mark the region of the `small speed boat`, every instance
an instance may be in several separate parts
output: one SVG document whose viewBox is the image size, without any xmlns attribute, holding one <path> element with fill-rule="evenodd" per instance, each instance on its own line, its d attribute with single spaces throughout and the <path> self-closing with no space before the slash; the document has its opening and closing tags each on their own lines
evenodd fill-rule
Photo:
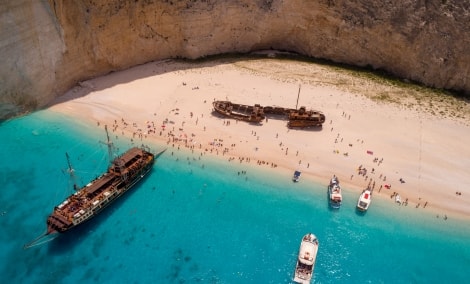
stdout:
<svg viewBox="0 0 470 284">
<path fill-rule="evenodd" d="M 399 194 L 396 194 L 395 198 L 395 202 L 399 204 L 401 204 L 401 198 Z"/>
<path fill-rule="evenodd" d="M 298 182 L 300 180 L 301 172 L 299 171 L 295 171 L 292 179 L 294 183 L 295 182 Z"/>
<path fill-rule="evenodd" d="M 340 208 L 340 207 L 342 203 L 342 196 L 341 187 L 340 187 L 338 178 L 334 175 L 330 181 L 330 183 L 328 186 L 329 202 L 331 207 L 336 209 Z"/>
<path fill-rule="evenodd" d="M 365 189 L 360 196 L 357 204 L 357 208 L 358 210 L 363 212 L 367 211 L 370 205 L 371 201 L 371 196 L 372 194 L 370 190 L 369 189 Z"/>
</svg>

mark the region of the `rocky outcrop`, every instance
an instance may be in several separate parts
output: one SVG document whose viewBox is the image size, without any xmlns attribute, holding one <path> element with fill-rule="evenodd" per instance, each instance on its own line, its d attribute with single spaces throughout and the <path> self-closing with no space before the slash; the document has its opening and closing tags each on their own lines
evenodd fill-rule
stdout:
<svg viewBox="0 0 470 284">
<path fill-rule="evenodd" d="M 0 115 L 4 116 L 43 106 L 81 80 L 150 61 L 167 58 L 197 58 L 221 53 L 246 52 L 261 49 L 280 49 L 343 63 L 382 69 L 400 77 L 420 82 L 426 85 L 470 93 L 470 5 L 468 1 L 452 0 L 377 0 L 310 0 L 120 0 L 15 0 L 0 4 Z"/>
</svg>

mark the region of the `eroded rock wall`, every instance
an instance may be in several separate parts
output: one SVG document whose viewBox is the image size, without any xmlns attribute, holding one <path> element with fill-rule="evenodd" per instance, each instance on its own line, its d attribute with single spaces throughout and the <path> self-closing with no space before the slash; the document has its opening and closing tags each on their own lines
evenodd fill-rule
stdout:
<svg viewBox="0 0 470 284">
<path fill-rule="evenodd" d="M 232 52 L 247 52 L 259 49 L 277 49 L 293 51 L 306 55 L 356 65 L 384 69 L 400 77 L 418 81 L 430 86 L 456 90 L 470 93 L 470 2 L 458 0 L 355 0 L 137 0 L 14 0 L 0 3 L 0 115 L 9 115 L 15 112 L 43 106 L 81 80 L 154 60 L 179 57 L 193 59 L 209 55 Z"/>
<path fill-rule="evenodd" d="M 55 17 L 50 12 L 48 1 L 2 1 L 0 3 L 0 119 L 27 110 L 35 109 L 47 102 L 54 96 L 64 91 L 64 87 L 56 88 L 55 84 L 57 80 L 56 73 L 65 65 L 62 60 L 66 47 L 61 35 L 61 28 Z"/>
</svg>

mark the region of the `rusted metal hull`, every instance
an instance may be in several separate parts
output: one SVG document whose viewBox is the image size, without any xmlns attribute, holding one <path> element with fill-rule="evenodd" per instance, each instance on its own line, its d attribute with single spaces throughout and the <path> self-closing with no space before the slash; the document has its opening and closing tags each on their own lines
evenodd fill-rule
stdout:
<svg viewBox="0 0 470 284">
<path fill-rule="evenodd" d="M 276 106 L 267 106 L 263 107 L 258 104 L 251 106 L 247 105 L 235 104 L 229 101 L 214 101 L 213 106 L 215 111 L 223 116 L 243 121 L 254 123 L 259 123 L 265 119 L 267 115 L 278 117 L 288 120 L 288 127 L 293 128 L 316 127 L 321 127 L 325 120 L 325 116 L 322 112 L 313 110 L 307 110 L 303 106 L 298 109 L 278 107 Z"/>
<path fill-rule="evenodd" d="M 262 107 L 258 105 L 250 106 L 249 105 L 235 104 L 228 101 L 214 101 L 213 104 L 214 110 L 218 113 L 223 115 L 227 117 L 252 123 L 259 123 L 265 119 L 265 115 Z"/>
<path fill-rule="evenodd" d="M 288 117 L 289 122 L 288 123 L 288 127 L 321 127 L 322 125 L 325 121 L 325 116 L 322 112 L 311 110 L 306 110 L 305 106 L 300 108 L 300 109 L 290 113 Z"/>
</svg>

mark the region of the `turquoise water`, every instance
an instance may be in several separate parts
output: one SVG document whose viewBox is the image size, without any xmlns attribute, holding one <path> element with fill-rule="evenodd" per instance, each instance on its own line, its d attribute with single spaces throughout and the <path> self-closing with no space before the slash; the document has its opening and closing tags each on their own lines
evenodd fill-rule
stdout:
<svg viewBox="0 0 470 284">
<path fill-rule="evenodd" d="M 73 231 L 43 245 L 24 250 L 23 245 L 44 231 L 46 217 L 70 192 L 70 182 L 64 171 L 67 167 L 64 152 L 69 152 L 81 186 L 106 168 L 106 146 L 99 143 L 105 139 L 104 131 L 48 111 L 43 111 L 0 124 L 1 147 L 0 152 L 0 207 L 2 232 L 0 236 L 0 277 L 14 283 L 291 283 L 300 240 L 305 233 L 312 232 L 321 240 L 314 275 L 314 283 L 466 283 L 470 257 L 470 222 L 438 218 L 429 212 L 407 207 L 399 207 L 379 199 L 375 199 L 366 215 L 359 215 L 354 209 L 358 194 L 346 191 L 342 208 L 338 211 L 329 210 L 326 200 L 326 186 L 314 184 L 305 179 L 294 185 L 289 178 L 271 169 L 261 169 L 186 153 L 170 148 L 158 161 L 149 177 L 96 218 Z M 123 150 L 132 144 L 119 138 L 115 143 Z M 156 152 L 164 146 L 154 146 Z M 239 171 L 248 171 L 240 176 Z"/>
</svg>

